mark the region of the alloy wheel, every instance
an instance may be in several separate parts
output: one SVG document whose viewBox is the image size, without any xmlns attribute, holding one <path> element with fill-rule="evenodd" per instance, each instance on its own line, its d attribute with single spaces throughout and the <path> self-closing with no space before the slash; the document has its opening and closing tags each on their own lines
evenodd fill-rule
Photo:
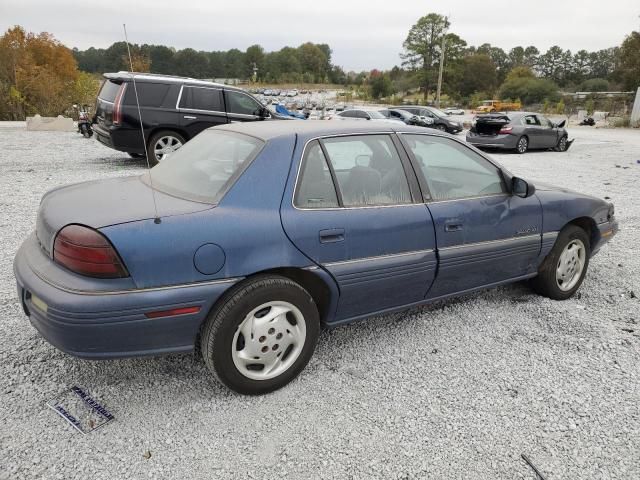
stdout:
<svg viewBox="0 0 640 480">
<path fill-rule="evenodd" d="M 517 149 L 519 153 L 525 153 L 528 147 L 528 141 L 526 137 L 521 137 L 523 138 L 520 138 L 517 145 Z"/>
<path fill-rule="evenodd" d="M 174 151 L 178 149 L 182 146 L 182 142 L 178 138 L 168 135 L 159 138 L 156 142 L 154 146 L 154 153 L 155 157 L 158 162 L 162 161 L 167 155 Z"/>
</svg>

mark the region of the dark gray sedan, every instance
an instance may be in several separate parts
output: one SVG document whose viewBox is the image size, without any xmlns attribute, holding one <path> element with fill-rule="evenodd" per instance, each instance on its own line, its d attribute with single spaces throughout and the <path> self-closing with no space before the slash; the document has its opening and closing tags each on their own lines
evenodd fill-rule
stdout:
<svg viewBox="0 0 640 480">
<path fill-rule="evenodd" d="M 467 142 L 479 148 L 495 148 L 513 150 L 521 154 L 530 149 L 553 149 L 557 151 L 566 151 L 573 142 L 568 140 L 568 133 L 564 127 L 566 122 L 564 120 L 558 124 L 553 123 L 541 114 L 525 112 L 514 112 L 509 114 L 497 113 L 477 116 L 466 138 Z"/>
</svg>

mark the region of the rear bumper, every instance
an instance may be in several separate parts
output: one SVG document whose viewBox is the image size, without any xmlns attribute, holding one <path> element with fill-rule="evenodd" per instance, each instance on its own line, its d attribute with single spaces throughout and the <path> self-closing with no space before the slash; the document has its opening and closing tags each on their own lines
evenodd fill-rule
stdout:
<svg viewBox="0 0 640 480">
<path fill-rule="evenodd" d="M 480 135 L 469 132 L 466 137 L 467 142 L 477 147 L 482 148 L 515 149 L 517 144 L 517 136 L 508 134 L 491 136 L 487 135 Z"/>
<path fill-rule="evenodd" d="M 57 284 L 55 278 L 48 278 L 31 266 L 30 258 L 38 254 L 39 246 L 33 235 L 21 246 L 14 260 L 14 271 L 17 283 L 18 296 L 31 323 L 47 341 L 57 348 L 69 354 L 83 358 L 98 359 L 126 357 L 192 351 L 200 327 L 214 303 L 225 291 L 239 279 L 232 279 L 158 288 L 106 291 L 71 289 Z M 193 306 L 201 307 L 197 313 L 157 318 L 146 318 L 146 313 Z"/>
<path fill-rule="evenodd" d="M 130 153 L 144 154 L 145 152 L 140 136 L 140 130 L 132 132 L 128 130 L 123 131 L 116 127 L 107 128 L 98 124 L 94 124 L 93 127 L 94 132 L 98 141 L 104 145 L 115 150 Z M 131 142 L 131 137 L 135 138 L 135 142 Z"/>
</svg>

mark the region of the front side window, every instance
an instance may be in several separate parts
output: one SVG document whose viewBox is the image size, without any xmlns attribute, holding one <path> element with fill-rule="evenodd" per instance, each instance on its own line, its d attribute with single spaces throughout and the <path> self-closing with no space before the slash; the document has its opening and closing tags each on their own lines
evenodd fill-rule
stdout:
<svg viewBox="0 0 640 480">
<path fill-rule="evenodd" d="M 537 115 L 540 125 L 547 128 L 552 128 L 553 125 L 552 124 L 547 118 L 541 115 Z"/>
<path fill-rule="evenodd" d="M 446 200 L 505 193 L 505 189 L 501 174 L 497 168 L 479 155 L 459 143 L 446 138 L 423 135 L 403 135 L 407 142 L 420 168 L 427 183 L 432 199 L 437 200 Z"/>
<path fill-rule="evenodd" d="M 205 203 L 217 204 L 224 194 L 262 149 L 264 142 L 251 136 L 233 132 L 217 130 L 205 130 L 154 167 L 142 180 L 149 184 L 149 174 L 154 188 L 175 196 Z"/>
<path fill-rule="evenodd" d="M 307 146 L 303 160 L 299 181 L 294 201 L 295 206 L 301 208 L 334 208 L 339 206 L 337 195 L 327 162 L 318 141 L 314 141 Z"/>
<path fill-rule="evenodd" d="M 350 110 L 349 111 L 345 111 L 339 114 L 339 116 L 347 118 L 356 118 L 356 111 Z"/>
<path fill-rule="evenodd" d="M 223 111 L 221 97 L 221 90 L 203 87 L 184 87 L 180 99 L 179 108 L 200 110 L 205 111 L 213 111 L 218 112 Z"/>
<path fill-rule="evenodd" d="M 329 160 L 334 170 L 341 195 L 345 207 L 356 207 L 382 205 L 396 205 L 412 203 L 411 196 L 406 176 L 399 156 L 391 139 L 388 135 L 362 135 L 358 136 L 327 138 L 322 141 L 328 154 Z"/>
<path fill-rule="evenodd" d="M 258 116 L 261 112 L 262 108 L 255 100 L 246 94 L 234 91 L 226 91 L 227 105 L 227 112 L 229 113 Z"/>
</svg>

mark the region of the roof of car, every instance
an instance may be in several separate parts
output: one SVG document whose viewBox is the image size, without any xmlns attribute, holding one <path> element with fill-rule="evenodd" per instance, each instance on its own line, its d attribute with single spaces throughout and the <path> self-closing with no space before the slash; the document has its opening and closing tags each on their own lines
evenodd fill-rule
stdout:
<svg viewBox="0 0 640 480">
<path fill-rule="evenodd" d="M 136 72 L 120 71 L 116 73 L 104 73 L 103 76 L 109 79 L 124 79 L 129 80 L 135 77 L 135 81 L 156 81 L 176 83 L 186 83 L 198 85 L 211 86 L 237 90 L 241 90 L 239 88 L 214 82 L 187 77 L 160 74 L 144 73 Z"/>
<path fill-rule="evenodd" d="M 211 128 L 220 129 L 242 133 L 260 138 L 266 141 L 278 137 L 293 135 L 298 135 L 304 138 L 310 138 L 324 136 L 365 133 L 390 133 L 397 132 L 420 133 L 430 133 L 423 127 L 416 127 L 408 126 L 400 122 L 391 122 L 355 120 L 332 121 L 324 120 L 301 120 L 285 121 L 273 120 L 267 121 L 233 123 Z"/>
</svg>

